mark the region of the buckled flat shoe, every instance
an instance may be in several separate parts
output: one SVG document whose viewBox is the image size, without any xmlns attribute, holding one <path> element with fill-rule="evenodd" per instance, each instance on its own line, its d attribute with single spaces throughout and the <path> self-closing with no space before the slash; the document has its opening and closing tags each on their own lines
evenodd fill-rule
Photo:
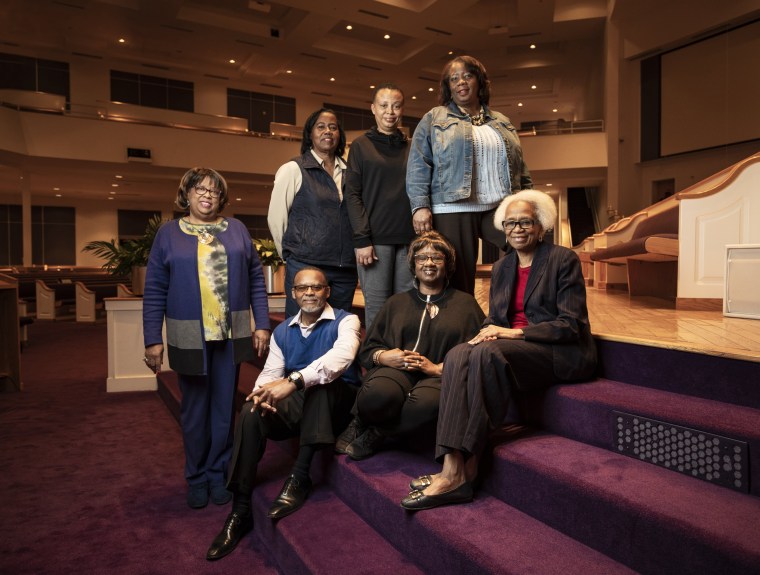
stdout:
<svg viewBox="0 0 760 575">
<path fill-rule="evenodd" d="M 432 484 L 432 479 L 431 475 L 424 475 L 415 479 L 410 482 L 410 487 L 411 491 L 422 491 L 428 486 Z"/>
<path fill-rule="evenodd" d="M 206 559 L 212 561 L 220 559 L 224 557 L 234 550 L 242 537 L 252 530 L 253 526 L 253 518 L 250 512 L 243 514 L 234 511 L 229 514 L 221 531 L 215 538 L 212 543 L 207 552 Z"/>
<path fill-rule="evenodd" d="M 471 482 L 466 482 L 456 488 L 446 492 L 434 495 L 427 495 L 420 491 L 413 491 L 401 501 L 401 506 L 406 509 L 412 511 L 426 510 L 445 505 L 470 502 L 473 498 L 473 490 Z"/>
<path fill-rule="evenodd" d="M 385 435 L 373 427 L 368 427 L 366 431 L 349 444 L 345 451 L 348 456 L 354 460 L 360 460 L 365 459 L 373 455 L 384 439 Z"/>
<path fill-rule="evenodd" d="M 337 439 L 334 448 L 335 453 L 346 454 L 346 450 L 349 445 L 366 430 L 366 428 L 363 423 L 358 417 L 354 417 L 345 430 L 340 435 Z"/>
<path fill-rule="evenodd" d="M 280 519 L 287 516 L 296 511 L 303 505 L 312 488 L 312 484 L 310 479 L 300 480 L 291 474 L 286 480 L 280 493 L 271 505 L 268 516 L 273 519 Z"/>
<path fill-rule="evenodd" d="M 207 506 L 209 499 L 209 488 L 207 483 L 201 483 L 203 484 L 191 485 L 189 486 L 187 496 L 187 502 L 188 506 L 194 509 L 199 509 Z"/>
</svg>

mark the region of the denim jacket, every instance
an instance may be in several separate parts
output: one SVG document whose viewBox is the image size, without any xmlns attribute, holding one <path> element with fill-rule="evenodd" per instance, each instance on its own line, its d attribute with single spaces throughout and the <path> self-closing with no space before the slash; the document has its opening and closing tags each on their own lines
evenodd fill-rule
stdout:
<svg viewBox="0 0 760 575">
<path fill-rule="evenodd" d="M 468 117 L 461 112 L 454 102 L 446 106 L 439 106 L 432 109 L 422 118 L 414 133 L 410 148 L 406 177 L 406 188 L 412 211 L 465 199 L 470 196 L 473 170 L 473 146 L 472 125 Z M 506 145 L 507 162 L 500 162 L 500 175 L 505 189 L 512 193 L 532 187 L 531 177 L 523 158 L 521 145 L 515 128 L 507 117 L 484 106 L 487 124 L 493 126 L 502 136 Z"/>
</svg>

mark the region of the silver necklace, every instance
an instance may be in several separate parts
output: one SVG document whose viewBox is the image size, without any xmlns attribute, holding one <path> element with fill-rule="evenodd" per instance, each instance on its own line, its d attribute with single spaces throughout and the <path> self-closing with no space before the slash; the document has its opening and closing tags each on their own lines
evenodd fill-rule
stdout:
<svg viewBox="0 0 760 575">
<path fill-rule="evenodd" d="M 431 300 L 431 295 L 428 293 L 424 299 L 418 289 L 417 294 L 418 299 L 426 304 L 425 309 L 430 317 L 432 319 L 436 317 L 439 312 L 439 308 L 436 304 L 436 302 L 441 300 L 445 295 L 445 288 L 438 296 L 435 300 Z"/>
</svg>

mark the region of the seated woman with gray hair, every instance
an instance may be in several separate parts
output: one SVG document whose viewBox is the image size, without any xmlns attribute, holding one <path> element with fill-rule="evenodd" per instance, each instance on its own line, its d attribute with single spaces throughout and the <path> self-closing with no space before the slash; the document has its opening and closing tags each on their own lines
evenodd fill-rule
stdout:
<svg viewBox="0 0 760 575">
<path fill-rule="evenodd" d="M 489 313 L 480 332 L 468 342 L 456 346 L 446 356 L 443 369 L 435 457 L 443 466 L 441 473 L 421 476 L 411 482 L 409 494 L 400 504 L 408 510 L 423 510 L 447 504 L 469 502 L 473 497 L 473 483 L 478 473 L 478 461 L 487 441 L 489 432 L 503 424 L 512 398 L 518 392 L 541 390 L 555 384 L 582 380 L 593 376 L 596 364 L 596 353 L 588 317 L 585 286 L 578 256 L 570 249 L 543 241 L 545 233 L 555 226 L 557 211 L 553 200 L 545 192 L 525 190 L 504 198 L 494 216 L 494 226 L 504 231 L 508 243 L 513 249 L 493 267 L 489 300 Z"/>
</svg>

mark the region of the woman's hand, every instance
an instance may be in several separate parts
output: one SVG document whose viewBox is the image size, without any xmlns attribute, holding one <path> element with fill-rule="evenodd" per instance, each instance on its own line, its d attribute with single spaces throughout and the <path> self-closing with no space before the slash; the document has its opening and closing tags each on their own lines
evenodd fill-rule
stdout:
<svg viewBox="0 0 760 575">
<path fill-rule="evenodd" d="M 429 208 L 420 208 L 413 213 L 413 227 L 416 234 L 419 235 L 425 232 L 433 230 L 433 222 L 432 213 Z"/>
<path fill-rule="evenodd" d="M 416 352 L 406 352 L 406 358 L 405 358 L 407 366 L 406 371 L 419 371 L 429 376 L 441 376 L 443 367 L 443 364 L 436 364 L 432 362 L 426 357 Z"/>
<path fill-rule="evenodd" d="M 372 245 L 362 248 L 356 248 L 355 251 L 357 265 L 360 265 L 366 267 L 371 265 L 379 259 L 376 254 L 373 246 Z"/>
<path fill-rule="evenodd" d="M 149 346 L 145 348 L 144 361 L 148 368 L 149 368 L 156 374 L 160 373 L 163 357 L 163 344 L 160 343 Z"/>
<path fill-rule="evenodd" d="M 254 338 L 254 346 L 256 350 L 259 357 L 261 357 L 268 351 L 269 347 L 269 343 L 271 336 L 271 332 L 267 330 L 262 329 L 260 330 L 255 330 L 253 338 Z"/>
<path fill-rule="evenodd" d="M 263 414 L 269 411 L 276 414 L 276 407 L 277 403 L 291 395 L 296 389 L 296 384 L 285 378 L 275 380 L 261 386 L 253 391 L 247 396 L 246 401 L 252 401 L 254 404 L 251 410 L 253 413 L 259 406 L 263 410 Z"/>
<path fill-rule="evenodd" d="M 484 341 L 491 341 L 497 339 L 524 339 L 524 334 L 521 329 L 507 328 L 491 324 L 481 329 L 477 335 L 468 342 L 469 344 L 474 345 L 478 344 Z"/>
</svg>

